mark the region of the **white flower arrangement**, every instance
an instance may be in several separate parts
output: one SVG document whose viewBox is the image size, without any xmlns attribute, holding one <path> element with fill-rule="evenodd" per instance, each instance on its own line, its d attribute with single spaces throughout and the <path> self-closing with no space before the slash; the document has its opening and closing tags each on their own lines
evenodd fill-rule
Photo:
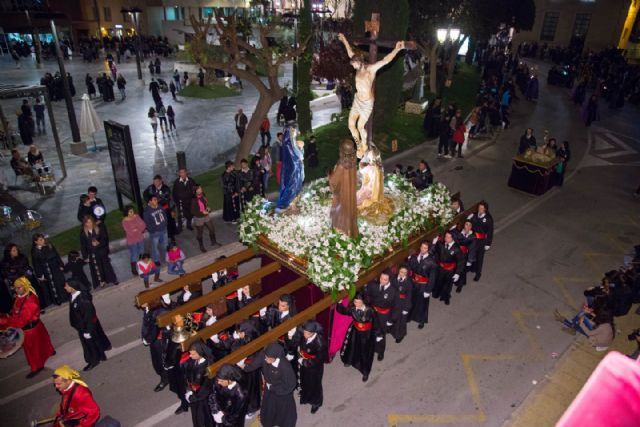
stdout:
<svg viewBox="0 0 640 427">
<path fill-rule="evenodd" d="M 375 258 L 383 255 L 397 244 L 407 244 L 411 236 L 437 226 L 443 228 L 454 218 L 448 189 L 442 183 L 435 183 L 423 191 L 418 191 L 404 178 L 394 175 L 386 175 L 385 194 L 396 201 L 396 211 L 387 225 L 375 225 L 362 218 L 358 220 L 360 237 L 352 239 L 332 228 L 330 214 L 332 195 L 326 178 L 316 180 L 308 184 L 303 190 L 297 205 L 300 213 L 292 215 L 272 215 L 273 204 L 257 196 L 249 203 L 241 216 L 239 231 L 240 239 L 247 244 L 254 245 L 260 235 L 266 236 L 279 250 L 307 260 L 307 273 L 309 280 L 325 291 L 336 295 L 338 291 L 348 290 L 353 294 L 360 270 L 369 267 Z"/>
</svg>

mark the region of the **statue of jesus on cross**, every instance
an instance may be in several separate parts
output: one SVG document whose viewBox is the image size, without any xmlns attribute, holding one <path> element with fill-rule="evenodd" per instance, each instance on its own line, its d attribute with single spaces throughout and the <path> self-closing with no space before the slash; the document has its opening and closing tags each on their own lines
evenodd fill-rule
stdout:
<svg viewBox="0 0 640 427">
<path fill-rule="evenodd" d="M 398 53 L 406 47 L 404 41 L 398 41 L 393 50 L 382 59 L 374 63 L 367 63 L 364 58 L 355 54 L 351 46 L 344 35 L 341 32 L 338 36 L 340 40 L 344 45 L 351 60 L 351 64 L 356 71 L 355 81 L 356 89 L 354 100 L 348 119 L 348 127 L 357 146 L 357 157 L 361 159 L 368 148 L 368 138 L 367 131 L 365 127 L 373 110 L 374 104 L 374 83 L 377 71 L 381 68 L 390 63 Z"/>
</svg>

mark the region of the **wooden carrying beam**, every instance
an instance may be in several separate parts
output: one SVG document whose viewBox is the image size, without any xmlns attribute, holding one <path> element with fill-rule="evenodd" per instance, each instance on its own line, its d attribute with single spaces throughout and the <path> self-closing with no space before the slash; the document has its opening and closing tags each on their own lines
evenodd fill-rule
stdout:
<svg viewBox="0 0 640 427">
<path fill-rule="evenodd" d="M 206 340 L 210 337 L 223 331 L 247 319 L 264 307 L 276 302 L 282 294 L 290 294 L 308 284 L 308 279 L 305 277 L 300 277 L 293 281 L 261 298 L 252 302 L 241 309 L 221 318 L 217 322 L 198 331 L 182 344 L 182 350 L 187 351 L 192 343 L 199 339 Z"/>
<path fill-rule="evenodd" d="M 148 302 L 159 299 L 164 294 L 171 293 L 181 289 L 185 286 L 196 282 L 200 282 L 202 278 L 209 276 L 218 271 L 248 260 L 252 258 L 256 255 L 254 249 L 246 249 L 242 251 L 203 267 L 176 279 L 154 288 L 140 292 L 136 297 L 136 303 L 139 307 Z"/>
<path fill-rule="evenodd" d="M 163 327 L 172 323 L 172 319 L 177 315 L 184 315 L 204 307 L 208 304 L 216 301 L 235 291 L 240 288 L 258 281 L 262 278 L 280 269 L 281 265 L 277 262 L 273 262 L 259 269 L 237 279 L 211 292 L 191 300 L 184 304 L 179 306 L 172 310 L 161 314 L 157 318 L 157 325 Z"/>
<path fill-rule="evenodd" d="M 328 295 L 322 299 L 293 317 L 209 366 L 208 368 L 209 376 L 213 377 L 223 364 L 233 364 L 257 352 L 283 335 L 293 328 L 313 318 L 336 302 Z M 361 274 L 355 288 L 360 289 L 366 284 L 375 279 L 386 269 L 392 265 L 402 262 L 417 249 L 424 240 L 430 241 L 441 232 L 437 227 L 413 237 L 406 248 L 395 251 L 375 261 L 366 272 Z M 477 212 L 477 203 L 472 207 L 457 215 L 449 226 L 463 224 L 468 214 Z M 339 292 L 337 302 L 348 296 L 347 291 Z"/>
</svg>

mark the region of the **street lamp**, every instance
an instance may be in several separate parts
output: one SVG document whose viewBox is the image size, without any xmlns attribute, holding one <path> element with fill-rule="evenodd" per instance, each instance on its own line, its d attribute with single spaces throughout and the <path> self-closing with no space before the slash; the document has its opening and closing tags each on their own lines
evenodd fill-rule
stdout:
<svg viewBox="0 0 640 427">
<path fill-rule="evenodd" d="M 461 30 L 457 28 L 438 28 L 436 32 L 437 39 L 440 44 L 444 44 L 448 39 L 453 42 L 457 40 L 460 36 Z"/>
<path fill-rule="evenodd" d="M 138 15 L 143 11 L 137 7 L 129 9 L 123 7 L 120 12 L 123 14 L 123 19 L 126 14 L 130 14 L 133 20 L 135 28 L 136 33 L 134 41 L 134 45 L 136 60 L 138 79 L 142 81 L 142 75 L 140 57 L 140 49 L 139 38 L 140 36 Z"/>
<path fill-rule="evenodd" d="M 437 38 L 438 42 L 442 44 L 443 43 L 446 41 L 448 30 L 446 29 L 437 29 Z"/>
</svg>

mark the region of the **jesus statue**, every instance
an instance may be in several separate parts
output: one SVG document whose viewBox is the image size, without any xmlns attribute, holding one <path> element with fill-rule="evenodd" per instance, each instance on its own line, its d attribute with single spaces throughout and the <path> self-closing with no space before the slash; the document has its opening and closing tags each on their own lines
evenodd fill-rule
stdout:
<svg viewBox="0 0 640 427">
<path fill-rule="evenodd" d="M 376 74 L 378 70 L 391 62 L 398 53 L 406 47 L 404 41 L 398 41 L 394 49 L 381 60 L 371 64 L 367 63 L 361 55 L 356 55 L 343 33 L 338 34 L 340 40 L 344 45 L 351 60 L 351 64 L 356 71 L 355 82 L 356 88 L 356 92 L 348 120 L 348 127 L 357 146 L 357 157 L 361 159 L 368 148 L 368 143 L 367 132 L 365 128 L 367 122 L 373 110 L 374 104 L 374 83 Z"/>
</svg>

